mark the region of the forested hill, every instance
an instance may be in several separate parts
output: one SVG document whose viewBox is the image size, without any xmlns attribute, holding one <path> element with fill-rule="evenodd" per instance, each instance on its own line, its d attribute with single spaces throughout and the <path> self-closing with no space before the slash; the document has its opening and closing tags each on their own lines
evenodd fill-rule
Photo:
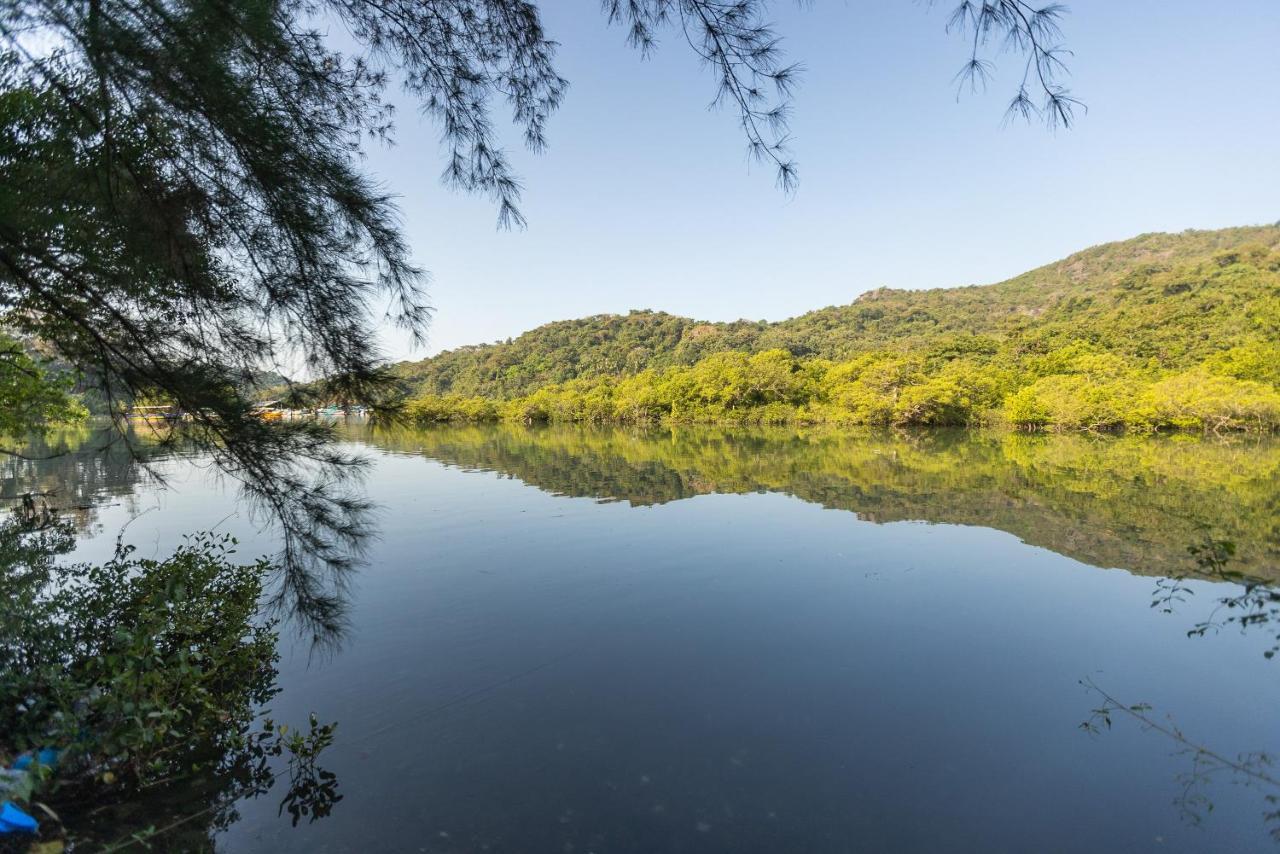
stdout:
<svg viewBox="0 0 1280 854">
<path fill-rule="evenodd" d="M 502 343 L 464 347 L 422 361 L 401 363 L 394 368 L 409 393 L 511 398 L 575 378 L 638 373 L 641 369 L 693 364 L 715 352 L 784 349 L 796 356 L 845 360 L 869 351 L 902 351 L 937 360 L 969 355 L 999 358 L 999 353 L 1047 353 L 1075 341 L 1154 368 L 1183 369 L 1234 346 L 1276 340 L 1280 323 L 1280 226 L 1262 226 L 1168 234 L 1158 233 L 1094 247 L 999 284 L 924 290 L 880 289 L 863 294 L 849 305 L 825 308 L 779 322 L 707 323 L 651 310 L 550 323 Z"/>
</svg>

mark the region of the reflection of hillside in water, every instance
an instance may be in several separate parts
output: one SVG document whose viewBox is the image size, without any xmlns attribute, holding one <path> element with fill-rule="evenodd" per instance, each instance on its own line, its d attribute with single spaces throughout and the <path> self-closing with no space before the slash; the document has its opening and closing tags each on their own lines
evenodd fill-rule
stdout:
<svg viewBox="0 0 1280 854">
<path fill-rule="evenodd" d="M 455 466 L 500 472 L 552 493 L 652 505 L 713 493 L 781 492 L 876 522 L 911 520 L 985 526 L 1007 531 L 1028 542 L 1094 565 L 1121 567 L 1147 575 L 1190 570 L 1186 547 L 1210 533 L 1238 544 L 1239 569 L 1272 578 L 1280 577 L 1280 441 L 1269 439 L 1203 439 L 1183 436 L 1109 438 L 954 432 L 903 434 L 823 430 L 686 428 L 654 431 L 563 426 L 530 429 L 514 425 L 374 431 L 358 423 L 344 428 L 350 438 L 395 453 L 421 455 Z M 50 505 L 70 513 L 82 533 L 96 524 L 96 508 L 110 500 L 134 501 L 136 489 L 150 479 L 145 464 L 121 441 L 109 442 L 106 433 L 81 426 L 52 432 L 23 448 L 24 457 L 0 456 L 0 501 L 6 503 L 27 492 L 46 496 Z M 134 448 L 147 462 L 171 451 L 135 436 Z"/>
<path fill-rule="evenodd" d="M 150 449 L 145 437 L 133 437 L 133 451 L 113 432 L 84 425 L 72 425 L 31 437 L 19 451 L 21 456 L 6 455 L 0 458 L 0 507 L 7 507 L 24 494 L 40 496 L 72 522 L 80 533 L 88 533 L 97 522 L 97 511 L 106 502 L 116 500 L 126 502 L 132 515 L 138 513 L 136 489 L 149 479 L 144 460 L 156 460 L 155 449 Z"/>
<path fill-rule="evenodd" d="M 1202 540 L 1207 530 L 1238 543 L 1241 569 L 1275 578 L 1280 570 L 1280 441 L 1253 439 L 1218 440 L 1184 436 L 1099 438 L 1074 435 L 1037 436 L 987 433 L 892 434 L 778 429 L 735 431 L 694 428 L 654 431 L 501 425 L 380 431 L 351 427 L 351 437 L 393 452 L 419 454 L 456 466 L 501 472 L 552 493 L 653 505 L 709 493 L 781 492 L 878 522 L 910 520 L 985 526 L 1007 531 L 1028 542 L 1097 566 L 1121 567 L 1147 575 L 1189 570 L 1188 545 Z"/>
</svg>

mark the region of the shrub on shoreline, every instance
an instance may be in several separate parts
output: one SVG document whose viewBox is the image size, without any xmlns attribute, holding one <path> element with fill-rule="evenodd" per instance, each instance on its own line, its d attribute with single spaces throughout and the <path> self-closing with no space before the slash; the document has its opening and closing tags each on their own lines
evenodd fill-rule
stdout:
<svg viewBox="0 0 1280 854">
<path fill-rule="evenodd" d="M 0 575 L 7 593 L 0 620 L 0 766 L 19 767 L 40 756 L 33 768 L 5 798 L 52 804 L 70 842 L 128 831 L 103 817 L 108 810 L 182 780 L 209 792 L 209 808 L 195 815 L 206 822 L 176 821 L 198 836 L 238 799 L 266 793 L 276 779 L 268 758 L 288 754 L 290 775 L 332 741 L 334 727 L 312 720 L 310 731 L 293 733 L 269 720 L 265 706 L 277 692 L 278 637 L 275 623 L 259 615 L 264 585 L 272 566 L 268 561 L 236 562 L 232 538 L 198 533 L 165 559 L 139 559 L 123 546 L 104 564 L 62 564 L 56 559 L 74 546 L 73 528 L 28 498 L 22 510 L 0 524 Z M 285 804 L 306 814 L 323 815 L 339 797 L 332 775 L 309 762 L 309 780 L 293 780 Z"/>
</svg>

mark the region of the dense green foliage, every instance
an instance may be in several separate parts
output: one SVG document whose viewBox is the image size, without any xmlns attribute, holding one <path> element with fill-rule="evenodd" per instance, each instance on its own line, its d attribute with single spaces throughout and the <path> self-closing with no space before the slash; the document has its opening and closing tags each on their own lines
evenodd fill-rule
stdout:
<svg viewBox="0 0 1280 854">
<path fill-rule="evenodd" d="M 0 334 L 0 435 L 23 437 L 31 431 L 59 424 L 83 420 L 87 415 L 87 410 L 72 392 L 72 378 L 31 353 L 17 342 Z"/>
<path fill-rule="evenodd" d="M 410 401 L 404 411 L 416 423 L 510 421 L 518 422 L 812 424 L 891 426 L 967 426 L 1005 423 L 1022 428 L 1102 431 L 1124 429 L 1147 431 L 1171 429 L 1270 431 L 1280 428 L 1280 389 L 1264 377 L 1280 359 L 1279 346 L 1256 344 L 1229 349 L 1188 371 L 1169 371 L 1139 367 L 1081 344 L 1009 362 L 960 358 L 932 363 L 922 356 L 879 351 L 845 362 L 798 358 L 783 350 L 717 353 L 689 367 L 647 370 L 631 376 L 584 379 L 545 387 L 525 396 L 501 402 L 480 398 L 425 396 Z"/>
<path fill-rule="evenodd" d="M 253 717 L 254 706 L 270 698 L 276 646 L 269 626 L 253 624 L 267 564 L 232 565 L 229 542 L 198 538 L 163 561 L 132 559 L 126 551 L 103 565 L 60 568 L 45 560 L 8 561 L 5 577 L 8 599 L 3 616 L 4 637 L 13 642 L 5 648 L 0 696 L 29 698 L 25 704 L 0 707 L 0 727 L 12 752 L 53 744 L 68 747 L 71 755 L 99 754 L 79 771 L 137 783 L 168 776 L 189 766 L 188 752 L 206 749 L 230 731 L 242 730 Z M 5 534 L 30 551 L 38 552 L 60 533 L 56 525 Z"/>
<path fill-rule="evenodd" d="M 1280 571 L 1280 442 L 1272 437 L 1126 436 L 1043 435 L 1011 431 L 905 431 L 777 427 L 753 428 L 683 427 L 652 429 L 555 425 L 541 427 L 501 424 L 373 431 L 367 440 L 399 453 L 420 454 L 463 468 L 498 471 L 555 494 L 653 505 L 714 493 L 780 492 L 877 522 L 914 520 L 980 526 L 1007 531 L 1031 543 L 1097 566 L 1120 567 L 1142 574 L 1198 573 L 1186 547 L 1203 539 L 1206 531 L 1239 544 L 1233 568 L 1274 579 Z"/>
<path fill-rule="evenodd" d="M 277 635 L 272 624 L 257 617 L 269 563 L 236 564 L 232 540 L 199 534 L 165 560 L 137 559 L 123 546 L 112 560 L 100 565 L 64 565 L 55 560 L 73 545 L 73 528 L 28 498 L 22 511 L 0 525 L 0 577 L 6 592 L 0 614 L 0 762 L 6 765 L 21 753 L 53 745 L 60 751 L 60 762 L 22 780 L 23 789 L 8 796 L 52 802 L 81 835 L 93 821 L 78 814 L 91 804 L 97 813 L 112 802 L 176 780 L 198 776 L 216 808 L 227 809 L 236 799 L 270 789 L 275 775 L 265 761 L 287 750 L 295 756 L 313 754 L 330 741 L 333 727 L 313 723 L 310 734 L 290 737 L 263 718 L 263 706 L 276 692 Z M 312 792 L 306 810 L 325 810 L 337 796 L 331 785 L 326 792 Z"/>
<path fill-rule="evenodd" d="M 408 410 L 419 422 L 496 420 L 804 422 L 913 425 L 964 425 L 1001 421 L 1021 426 L 1069 429 L 1276 429 L 1280 417 L 1280 227 L 1262 227 L 1148 236 L 1092 249 L 999 285 L 923 291 L 873 291 L 846 307 L 826 309 L 778 323 L 706 324 L 648 311 L 551 324 L 505 344 L 468 348 L 395 368 L 406 388 L 417 393 Z"/>
</svg>

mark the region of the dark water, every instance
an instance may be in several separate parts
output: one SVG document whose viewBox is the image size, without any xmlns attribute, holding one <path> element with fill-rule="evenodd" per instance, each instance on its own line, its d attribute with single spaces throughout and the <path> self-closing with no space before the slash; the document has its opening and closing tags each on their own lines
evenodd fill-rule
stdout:
<svg viewBox="0 0 1280 854">
<path fill-rule="evenodd" d="M 1266 794 L 1225 773 L 1197 786 L 1194 759 L 1169 738 L 1125 720 L 1093 737 L 1078 728 L 1102 700 L 1079 684 L 1086 678 L 1226 756 L 1279 748 L 1280 663 L 1264 660 L 1268 629 L 1189 638 L 1186 631 L 1232 586 L 1194 581 L 1192 602 L 1172 616 L 1150 607 L 1157 576 L 1192 569 L 1186 548 L 1210 530 L 1239 544 L 1240 566 L 1273 578 L 1280 544 L 1280 446 L 1273 442 L 768 433 L 599 431 L 494 427 L 376 434 L 354 427 L 350 437 L 374 458 L 368 491 L 382 506 L 381 537 L 352 590 L 352 631 L 334 655 L 315 657 L 301 641 L 285 655 L 277 718 L 302 721 L 310 710 L 339 723 L 337 742 L 324 757 L 345 796 L 329 818 L 292 829 L 271 795 L 238 805 L 238 818 L 214 837 L 220 851 L 632 852 L 1272 851 Z M 50 484 L 97 478 L 80 498 L 106 500 L 85 513 L 82 558 L 102 557 L 130 516 L 126 537 L 145 554 L 168 551 L 184 532 L 215 525 L 242 534 L 248 554 L 272 547 L 196 460 L 162 460 L 170 490 L 82 464 L 43 475 Z"/>
</svg>

